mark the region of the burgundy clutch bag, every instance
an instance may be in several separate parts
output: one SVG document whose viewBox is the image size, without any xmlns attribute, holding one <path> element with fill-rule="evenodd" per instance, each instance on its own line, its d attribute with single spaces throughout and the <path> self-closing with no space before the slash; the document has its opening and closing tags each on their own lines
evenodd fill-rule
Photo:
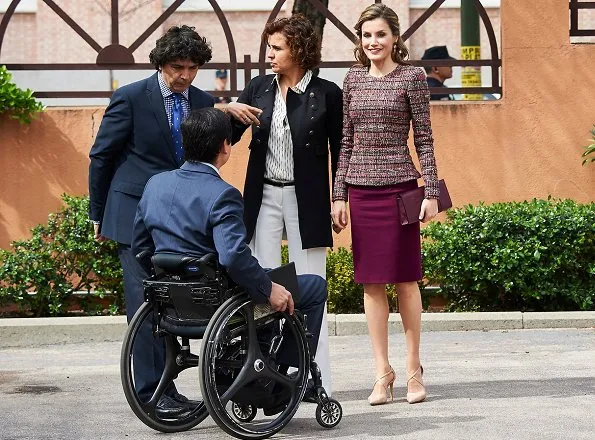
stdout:
<svg viewBox="0 0 595 440">
<path fill-rule="evenodd" d="M 398 212 L 401 224 L 402 225 L 408 225 L 419 221 L 419 216 L 424 196 L 424 186 L 420 186 L 420 187 L 410 190 L 398 193 L 397 198 Z M 439 182 L 440 195 L 438 201 L 438 212 L 444 211 L 452 206 L 452 202 L 445 183 L 442 178 Z"/>
</svg>

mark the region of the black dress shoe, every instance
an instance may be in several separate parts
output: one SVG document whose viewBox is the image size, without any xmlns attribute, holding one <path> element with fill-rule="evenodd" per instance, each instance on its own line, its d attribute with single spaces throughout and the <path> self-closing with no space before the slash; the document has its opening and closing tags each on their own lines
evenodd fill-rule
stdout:
<svg viewBox="0 0 595 440">
<path fill-rule="evenodd" d="M 314 382 L 312 379 L 308 379 L 305 392 L 302 401 L 305 402 L 314 403 L 318 403 L 318 398 L 314 384 Z"/>
<path fill-rule="evenodd" d="M 189 415 L 191 411 L 185 404 L 180 403 L 167 395 L 163 395 L 159 400 L 156 406 L 155 410 L 155 414 L 158 418 L 163 419 L 177 419 L 185 417 Z"/>
<path fill-rule="evenodd" d="M 198 405 L 202 404 L 202 401 L 193 400 L 189 399 L 185 396 L 176 391 L 174 393 L 169 396 L 169 397 L 177 403 L 192 410 L 194 410 Z"/>
</svg>

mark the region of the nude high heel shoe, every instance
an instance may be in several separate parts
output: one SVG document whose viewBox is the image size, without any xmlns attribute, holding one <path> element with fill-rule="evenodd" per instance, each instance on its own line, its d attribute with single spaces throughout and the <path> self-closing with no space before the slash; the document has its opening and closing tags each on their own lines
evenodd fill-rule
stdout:
<svg viewBox="0 0 595 440">
<path fill-rule="evenodd" d="M 408 387 L 410 381 L 414 380 L 420 385 L 422 386 L 422 390 L 417 392 L 407 392 L 407 399 L 408 403 L 412 404 L 422 402 L 426 397 L 426 393 L 424 385 L 422 381 L 423 379 L 423 368 L 421 365 L 411 374 L 409 373 L 409 378 L 407 382 Z M 416 375 L 419 371 L 421 380 L 417 379 Z"/>
<path fill-rule="evenodd" d="M 373 406 L 387 403 L 389 399 L 392 401 L 394 397 L 393 390 L 393 386 L 395 379 L 395 372 L 391 366 L 389 371 L 380 377 L 376 379 L 372 393 L 368 398 L 369 404 Z M 382 386 L 383 389 L 381 393 L 375 393 L 376 387 L 378 384 Z M 391 379 L 385 382 L 382 380 L 389 376 L 391 374 Z"/>
</svg>

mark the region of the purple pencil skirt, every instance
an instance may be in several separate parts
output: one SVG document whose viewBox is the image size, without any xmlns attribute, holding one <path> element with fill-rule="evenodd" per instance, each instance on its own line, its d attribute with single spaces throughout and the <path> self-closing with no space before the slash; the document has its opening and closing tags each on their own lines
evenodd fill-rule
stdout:
<svg viewBox="0 0 595 440">
<path fill-rule="evenodd" d="M 422 279 L 421 260 L 420 223 L 402 226 L 399 220 L 396 197 L 397 193 L 417 187 L 417 181 L 413 180 L 394 185 L 378 187 L 366 186 L 349 186 L 348 191 L 355 276 L 355 283 L 397 283 L 413 281 Z"/>
</svg>

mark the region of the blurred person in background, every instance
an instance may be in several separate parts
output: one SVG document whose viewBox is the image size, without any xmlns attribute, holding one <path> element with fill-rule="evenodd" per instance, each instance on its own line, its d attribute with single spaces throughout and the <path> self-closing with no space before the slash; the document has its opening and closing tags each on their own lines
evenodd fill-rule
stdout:
<svg viewBox="0 0 595 440">
<path fill-rule="evenodd" d="M 450 66 L 440 66 L 436 67 L 430 66 L 424 68 L 426 73 L 426 79 L 429 87 L 448 88 L 444 83 L 447 79 L 453 78 L 453 68 Z M 446 46 L 434 46 L 425 50 L 421 60 L 455 60 L 449 54 Z M 431 93 L 430 100 L 454 100 L 453 96 L 447 93 Z"/>
</svg>

